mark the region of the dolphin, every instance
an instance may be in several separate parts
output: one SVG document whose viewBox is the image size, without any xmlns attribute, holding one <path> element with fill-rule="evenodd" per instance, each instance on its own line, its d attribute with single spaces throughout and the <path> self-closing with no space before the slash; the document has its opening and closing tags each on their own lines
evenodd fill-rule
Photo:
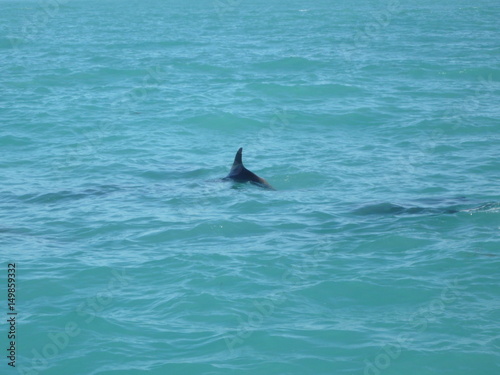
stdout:
<svg viewBox="0 0 500 375">
<path fill-rule="evenodd" d="M 241 183 L 245 182 L 249 182 L 258 186 L 269 189 L 275 190 L 267 181 L 250 171 L 243 165 L 242 158 L 242 147 L 237 152 L 231 169 L 229 173 L 223 180 L 233 180 Z"/>
</svg>

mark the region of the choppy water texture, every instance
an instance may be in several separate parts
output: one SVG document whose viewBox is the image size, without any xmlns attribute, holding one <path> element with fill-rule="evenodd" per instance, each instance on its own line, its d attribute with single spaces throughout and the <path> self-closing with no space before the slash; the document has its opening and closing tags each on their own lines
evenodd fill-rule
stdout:
<svg viewBox="0 0 500 375">
<path fill-rule="evenodd" d="M 0 230 L 2 263 L 1 292 L 5 297 L 7 262 L 15 262 L 18 268 L 17 369 L 10 369 L 3 354 L 0 373 L 96 375 L 113 374 L 410 374 L 491 375 L 500 373 L 499 140 L 499 4 L 495 1 L 272 1 L 110 1 L 57 0 L 44 2 L 1 0 L 0 5 L 0 145 L 1 149 Z M 244 164 L 277 188 L 277 192 L 217 180 L 228 173 L 237 149 L 244 146 Z M 1 348 L 7 348 L 6 319 L 2 318 Z"/>
</svg>

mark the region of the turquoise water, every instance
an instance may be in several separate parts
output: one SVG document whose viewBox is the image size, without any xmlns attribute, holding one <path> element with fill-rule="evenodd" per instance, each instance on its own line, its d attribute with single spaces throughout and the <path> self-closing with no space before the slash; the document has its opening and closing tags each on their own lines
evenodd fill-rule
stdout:
<svg viewBox="0 0 500 375">
<path fill-rule="evenodd" d="M 493 1 L 358 1 L 273 2 L 209 1 L 3 1 L 0 5 L 0 160 L 1 322 L 1 374 L 207 374 L 448 374 L 453 375 L 498 374 L 500 370 L 500 246 L 499 4 Z M 16 262 L 16 369 L 8 366 L 6 279 L 8 262 Z M 244 165 L 274 186 L 276 191 L 218 180 L 228 173 L 238 147 L 244 147 Z"/>
</svg>

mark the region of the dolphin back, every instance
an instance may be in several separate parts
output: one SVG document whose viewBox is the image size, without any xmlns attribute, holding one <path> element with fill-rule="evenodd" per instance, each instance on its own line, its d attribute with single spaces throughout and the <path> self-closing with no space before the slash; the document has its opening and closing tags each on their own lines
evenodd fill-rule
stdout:
<svg viewBox="0 0 500 375">
<path fill-rule="evenodd" d="M 270 189 L 275 190 L 266 180 L 258 176 L 246 168 L 244 166 L 242 160 L 242 148 L 239 148 L 235 156 L 233 164 L 229 173 L 226 179 L 231 179 L 238 182 L 250 182 L 261 187 Z"/>
</svg>

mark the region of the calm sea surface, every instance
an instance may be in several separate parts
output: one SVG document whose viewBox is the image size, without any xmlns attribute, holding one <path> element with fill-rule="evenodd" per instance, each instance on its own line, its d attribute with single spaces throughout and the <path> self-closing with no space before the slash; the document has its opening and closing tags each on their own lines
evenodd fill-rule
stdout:
<svg viewBox="0 0 500 375">
<path fill-rule="evenodd" d="M 500 4 L 496 1 L 262 1 L 219 0 L 195 1 L 70 0 L 0 1 L 0 320 L 0 374 L 46 375 L 223 374 L 495 375 L 500 373 Z M 228 173 L 238 147 L 244 147 L 244 164 L 276 188 L 274 192 L 251 185 L 219 181 Z M 8 365 L 7 265 L 16 264 L 15 368 Z"/>
</svg>

